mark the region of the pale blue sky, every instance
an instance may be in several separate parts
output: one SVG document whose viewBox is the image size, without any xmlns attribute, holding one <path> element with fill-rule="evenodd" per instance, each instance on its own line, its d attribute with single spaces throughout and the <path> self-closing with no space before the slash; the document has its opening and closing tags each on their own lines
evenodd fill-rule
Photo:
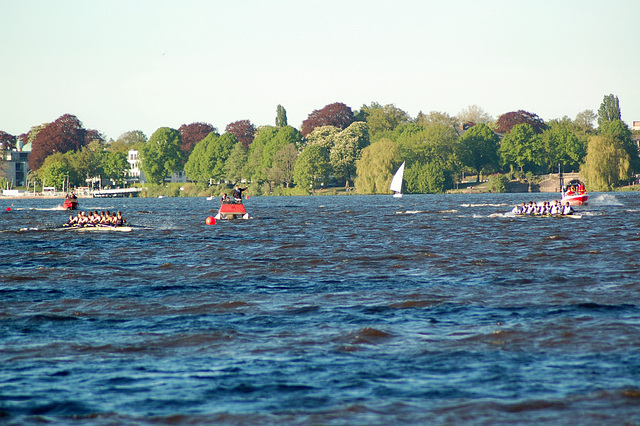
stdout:
<svg viewBox="0 0 640 426">
<path fill-rule="evenodd" d="M 128 130 L 143 130 L 148 137 L 161 126 L 174 127 L 198 121 L 209 122 L 222 132 L 229 122 L 247 118 L 257 125 L 274 125 L 277 104 L 285 106 L 290 124 L 298 128 L 309 113 L 333 102 L 343 102 L 355 111 L 367 103 L 394 104 L 414 117 L 420 112 L 441 111 L 454 115 L 474 103 L 494 117 L 520 108 L 537 114 L 545 120 L 574 115 L 589 108 L 596 112 L 604 96 L 612 93 L 619 96 L 623 121 L 640 120 L 640 0 L 575 1 L 459 0 L 446 1 L 380 0 L 163 1 L 157 0 L 0 0 L 0 129 L 16 135 L 67 113 L 75 114 L 87 128 L 97 129 L 113 140 Z"/>
</svg>

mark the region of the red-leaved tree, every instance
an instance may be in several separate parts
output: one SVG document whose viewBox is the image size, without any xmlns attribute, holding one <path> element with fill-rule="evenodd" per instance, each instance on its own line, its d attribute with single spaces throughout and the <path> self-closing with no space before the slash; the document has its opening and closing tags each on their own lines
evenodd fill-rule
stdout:
<svg viewBox="0 0 640 426">
<path fill-rule="evenodd" d="M 178 130 L 182 139 L 182 143 L 180 147 L 185 159 L 189 159 L 188 158 L 196 144 L 204 139 L 209 133 L 214 132 L 217 134 L 217 129 L 209 123 L 197 122 L 189 124 L 183 124 Z"/>
<path fill-rule="evenodd" d="M 4 131 L 0 131 L 0 150 L 10 150 L 16 147 L 16 136 L 14 136 Z"/>
<path fill-rule="evenodd" d="M 256 127 L 248 120 L 239 120 L 241 121 L 232 122 L 226 126 L 225 131 L 234 135 L 238 141 L 242 144 L 246 151 L 253 141 L 256 131 Z"/>
<path fill-rule="evenodd" d="M 541 134 L 547 127 L 543 120 L 538 115 L 522 110 L 517 110 L 519 111 L 505 113 L 499 117 L 496 123 L 496 132 L 502 134 L 509 133 L 514 126 L 520 124 L 530 124 L 534 129 L 537 134 Z"/>
<path fill-rule="evenodd" d="M 88 134 L 87 130 L 83 128 L 81 121 L 76 116 L 69 114 L 65 114 L 53 122 L 46 125 L 36 136 L 32 144 L 32 150 L 29 156 L 29 166 L 31 170 L 36 170 L 43 164 L 46 157 L 55 152 L 59 152 L 64 153 L 72 150 L 76 151 L 87 144 Z M 89 133 L 90 137 L 96 135 L 93 133 Z"/>
<path fill-rule="evenodd" d="M 334 126 L 340 129 L 345 129 L 355 121 L 353 112 L 350 107 L 342 103 L 336 102 L 337 103 L 330 104 L 319 110 L 314 110 L 302 124 L 301 129 L 302 136 L 306 136 L 312 132 L 315 128 L 323 126 Z"/>
</svg>

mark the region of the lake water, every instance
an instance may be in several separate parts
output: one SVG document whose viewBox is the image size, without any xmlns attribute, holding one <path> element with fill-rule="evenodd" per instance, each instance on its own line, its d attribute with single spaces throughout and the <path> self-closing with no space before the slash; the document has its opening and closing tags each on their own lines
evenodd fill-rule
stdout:
<svg viewBox="0 0 640 426">
<path fill-rule="evenodd" d="M 399 200 L 385 196 L 252 197 L 244 202 L 252 219 L 206 226 L 205 218 L 216 214 L 217 202 L 202 198 L 124 199 L 80 199 L 80 209 L 121 210 L 129 222 L 140 227 L 129 233 L 58 231 L 69 215 L 57 207 L 62 200 L 0 200 L 0 424 L 68 423 L 73 424 L 425 424 L 640 424 L 640 193 L 604 193 L 592 195 L 590 206 L 579 208 L 582 218 L 512 218 L 504 214 L 515 202 L 550 200 L 551 194 L 409 195 Z"/>
</svg>

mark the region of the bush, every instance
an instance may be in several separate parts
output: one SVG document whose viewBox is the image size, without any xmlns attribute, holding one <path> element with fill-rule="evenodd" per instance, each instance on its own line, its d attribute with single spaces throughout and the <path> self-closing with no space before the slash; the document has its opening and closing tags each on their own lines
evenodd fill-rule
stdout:
<svg viewBox="0 0 640 426">
<path fill-rule="evenodd" d="M 494 174 L 489 177 L 488 182 L 488 187 L 491 192 L 502 193 L 507 192 L 507 187 L 509 180 L 507 176 L 499 174 Z"/>
</svg>

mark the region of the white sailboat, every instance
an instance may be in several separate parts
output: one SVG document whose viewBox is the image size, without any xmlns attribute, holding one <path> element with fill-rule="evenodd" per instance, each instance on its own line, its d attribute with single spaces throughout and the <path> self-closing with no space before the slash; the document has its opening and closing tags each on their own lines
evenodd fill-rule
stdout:
<svg viewBox="0 0 640 426">
<path fill-rule="evenodd" d="M 402 198 L 402 184 L 405 165 L 405 162 L 403 162 L 396 172 L 391 182 L 390 189 L 392 191 L 394 191 L 393 198 Z"/>
</svg>

